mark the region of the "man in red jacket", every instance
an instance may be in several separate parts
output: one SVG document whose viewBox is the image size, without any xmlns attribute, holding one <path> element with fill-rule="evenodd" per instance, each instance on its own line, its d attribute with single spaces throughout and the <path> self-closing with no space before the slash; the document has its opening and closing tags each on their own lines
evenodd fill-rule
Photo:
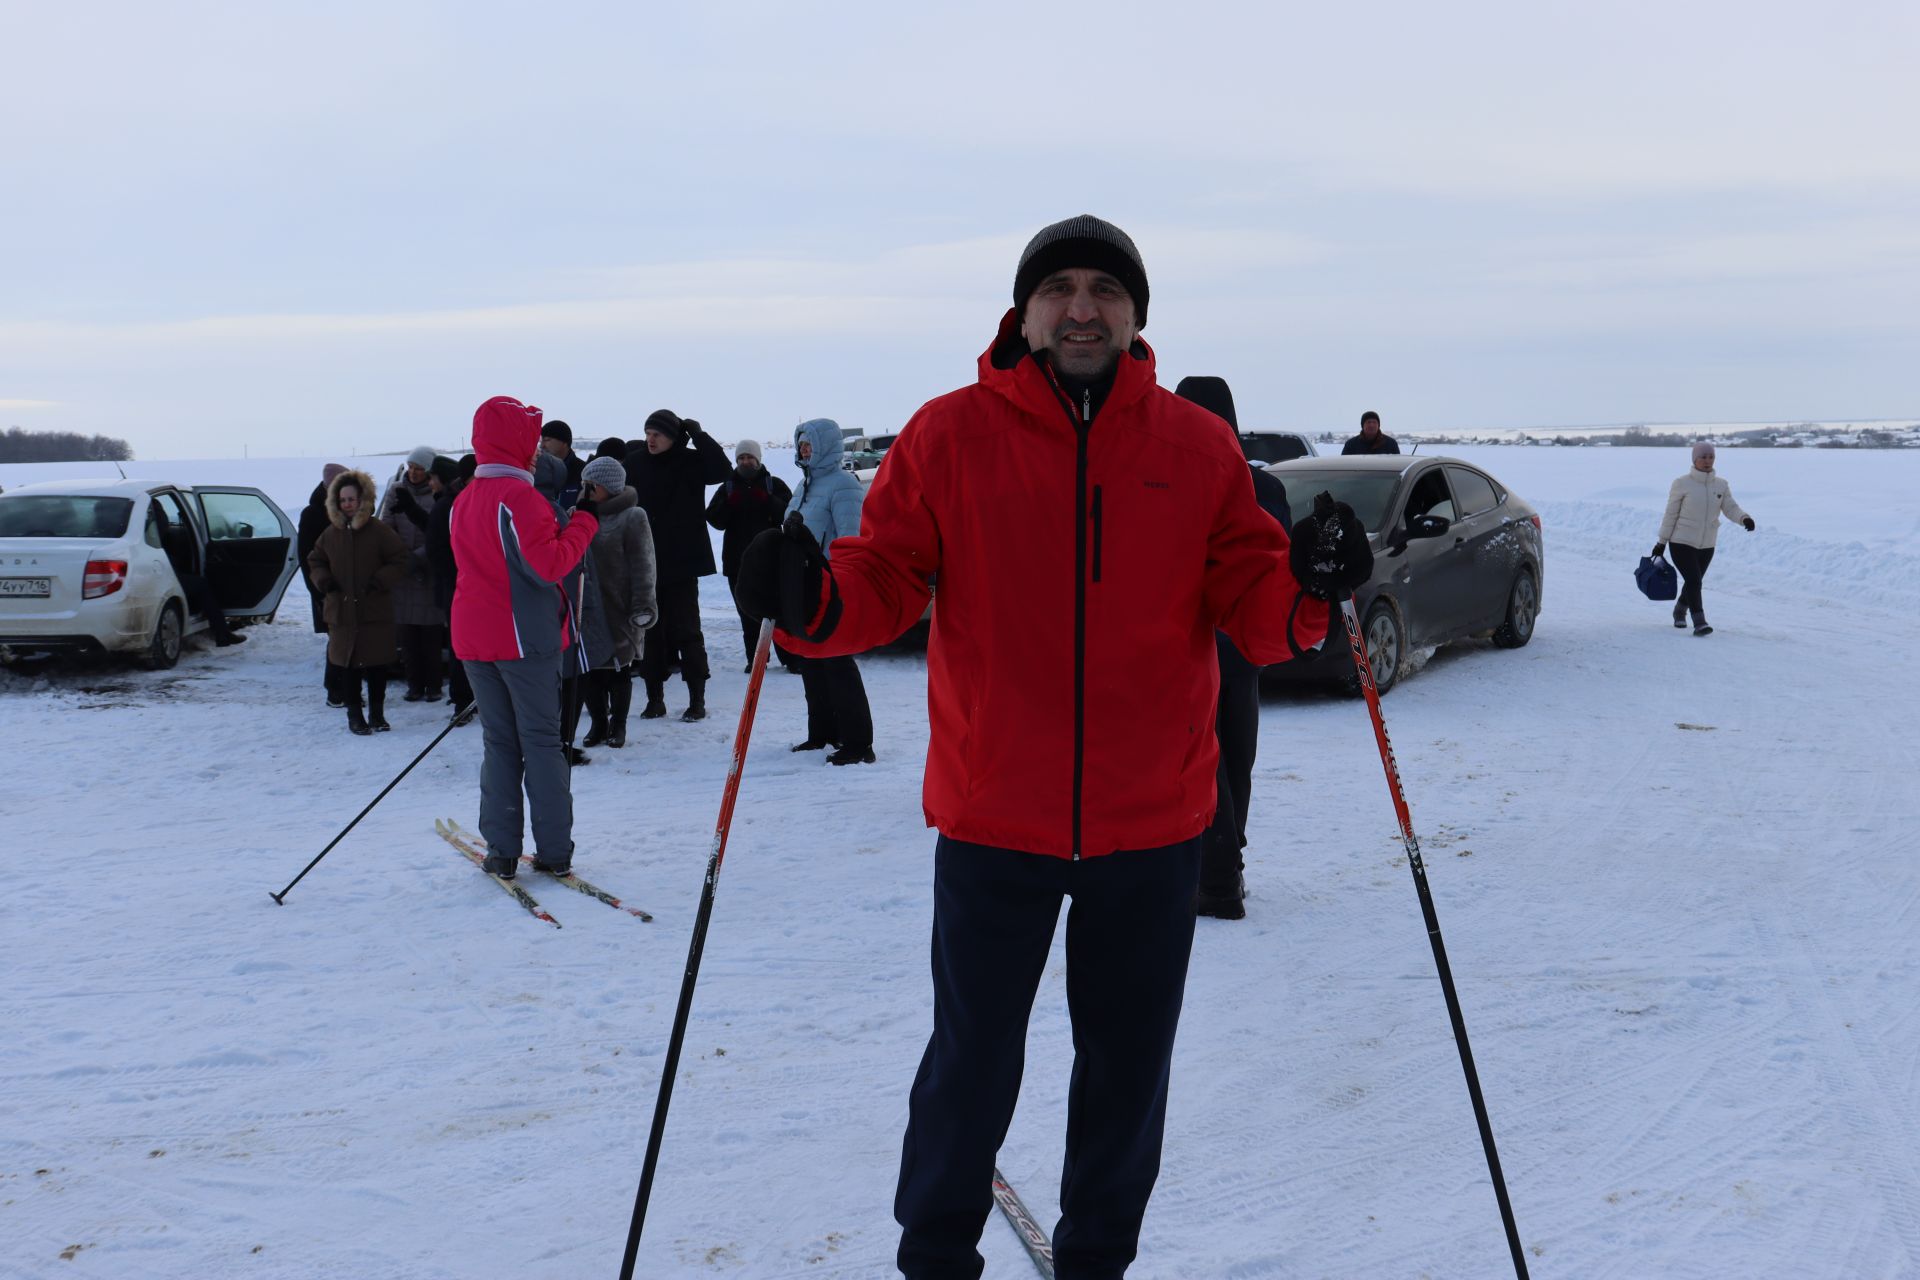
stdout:
<svg viewBox="0 0 1920 1280">
<path fill-rule="evenodd" d="M 488 846 L 485 870 L 506 879 L 513 878 L 524 838 L 522 788 L 530 804 L 536 869 L 564 875 L 573 865 L 570 768 L 562 751 L 559 720 L 562 653 L 583 643 L 567 595 L 558 583 L 580 560 L 598 528 L 595 504 L 583 501 L 563 529 L 548 501 L 534 489 L 532 468 L 541 449 L 542 410 L 505 396 L 488 400 L 474 414 L 472 440 L 478 462 L 474 477 L 453 507 L 449 534 L 458 571 L 451 615 L 456 656 L 464 663 L 478 706 L 484 739 L 479 826 Z"/>
<path fill-rule="evenodd" d="M 935 828 L 932 1034 L 913 1087 L 894 1212 L 903 1229 L 897 1263 L 914 1280 L 981 1275 L 976 1244 L 991 1207 L 992 1166 L 1018 1098 L 1027 1021 L 1063 900 L 1068 897 L 1067 990 L 1075 1043 L 1055 1257 L 1061 1280 L 1121 1276 L 1131 1261 L 1160 1158 L 1171 1057 L 1195 921 L 1200 839 L 1215 810 L 1216 628 L 1256 664 L 1276 663 L 1324 641 L 1333 600 L 1370 571 L 1364 531 L 1327 499 L 1297 545 L 1258 504 L 1240 445 L 1223 421 L 1155 384 L 1153 351 L 1138 339 L 1150 295 L 1134 242 L 1116 227 L 1086 214 L 1045 228 L 1027 246 L 1015 275 L 1013 302 L 971 385 L 927 403 L 898 436 L 865 501 L 860 535 L 835 541 L 830 562 L 794 522 L 752 543 L 741 576 L 751 607 L 781 622 L 782 643 L 807 656 L 849 655 L 895 638 L 919 618 L 939 577 L 928 655 L 930 736 L 923 808 Z"/>
</svg>

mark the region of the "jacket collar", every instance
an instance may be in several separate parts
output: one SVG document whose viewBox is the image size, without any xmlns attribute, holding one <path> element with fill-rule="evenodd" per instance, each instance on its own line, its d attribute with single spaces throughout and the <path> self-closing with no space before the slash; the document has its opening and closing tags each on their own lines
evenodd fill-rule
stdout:
<svg viewBox="0 0 1920 1280">
<path fill-rule="evenodd" d="M 619 491 L 598 504 L 598 513 L 602 528 L 606 527 L 607 519 L 636 506 L 638 502 L 637 490 L 630 486 L 623 486 Z"/>
<path fill-rule="evenodd" d="M 1020 331 L 1015 310 L 1011 308 L 1003 315 L 996 338 L 978 360 L 978 381 L 1007 398 L 1019 408 L 1046 421 L 1064 426 L 1067 420 L 1051 371 L 1034 355 Z M 1156 386 L 1155 357 L 1151 347 L 1138 337 L 1119 361 L 1113 384 L 1100 410 L 1102 416 L 1125 408 L 1146 396 Z"/>
</svg>

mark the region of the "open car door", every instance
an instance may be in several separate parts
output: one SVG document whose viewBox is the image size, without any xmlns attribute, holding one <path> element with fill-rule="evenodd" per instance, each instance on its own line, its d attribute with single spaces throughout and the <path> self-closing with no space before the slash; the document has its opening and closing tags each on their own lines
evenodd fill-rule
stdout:
<svg viewBox="0 0 1920 1280">
<path fill-rule="evenodd" d="M 270 622 L 296 569 L 295 528 L 284 512 L 259 489 L 236 486 L 194 486 L 192 492 L 207 539 L 206 576 L 224 614 L 231 623 Z"/>
</svg>

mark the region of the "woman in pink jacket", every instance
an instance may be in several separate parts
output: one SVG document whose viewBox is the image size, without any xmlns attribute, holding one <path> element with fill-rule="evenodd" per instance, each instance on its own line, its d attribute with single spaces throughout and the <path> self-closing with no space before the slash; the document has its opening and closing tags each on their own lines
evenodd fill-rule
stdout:
<svg viewBox="0 0 1920 1280">
<path fill-rule="evenodd" d="M 562 652 L 581 645 L 578 623 L 558 582 L 578 563 L 599 527 L 593 502 L 581 502 L 563 529 L 551 506 L 533 487 L 532 465 L 540 449 L 541 410 L 509 397 L 494 397 L 475 411 L 473 428 L 476 473 L 453 508 L 450 533 L 458 574 L 452 612 L 457 657 L 463 661 L 478 704 L 484 740 L 479 828 L 489 847 L 485 870 L 511 880 L 524 843 L 522 785 L 533 821 L 535 869 L 564 875 L 572 864 L 570 773 L 560 738 L 559 691 Z"/>
</svg>

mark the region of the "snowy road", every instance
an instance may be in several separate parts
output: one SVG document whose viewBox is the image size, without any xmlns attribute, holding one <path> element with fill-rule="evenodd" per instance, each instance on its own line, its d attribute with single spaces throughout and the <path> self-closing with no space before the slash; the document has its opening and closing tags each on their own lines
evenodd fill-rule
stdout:
<svg viewBox="0 0 1920 1280">
<path fill-rule="evenodd" d="M 651 925 L 529 879 L 563 930 L 533 922 L 432 834 L 438 815 L 474 824 L 478 731 L 459 730 L 278 908 L 268 898 L 432 736 L 440 712 L 394 702 L 394 734 L 356 740 L 322 703 L 303 596 L 239 650 L 193 649 L 171 674 L 105 667 L 0 675 L 10 886 L 0 910 L 0 1276 L 556 1279 L 616 1273 L 743 679 L 723 583 L 703 596 L 717 673 L 708 723 L 638 722 L 630 746 L 575 774 L 581 869 L 657 916 Z M 1678 457 L 1645 450 L 1479 449 L 1468 451 L 1544 511 L 1549 562 L 1538 638 L 1517 653 L 1475 644 L 1437 653 L 1385 701 L 1524 1239 L 1537 1277 L 1920 1276 L 1920 748 L 1916 748 L 1920 455 L 1726 450 L 1720 466 L 1762 532 L 1725 531 L 1708 586 L 1714 637 L 1677 633 L 1630 585 Z M 1446 1017 L 1361 703 L 1283 690 L 1266 701 L 1252 822 L 1247 921 L 1201 921 L 1176 1063 L 1166 1157 L 1135 1278 L 1497 1276 L 1510 1271 Z M 911 655 L 865 658 L 880 764 L 838 771 L 784 751 L 803 725 L 798 679 L 770 675 L 703 973 L 640 1271 L 649 1277 L 884 1277 L 892 1274 L 891 1193 L 909 1083 L 927 1032 L 931 843 L 919 813 L 925 666 Z M 1034 1015 L 1025 1092 L 1000 1163 L 1044 1223 L 1054 1217 L 1070 1045 L 1057 949 Z M 318 463 L 224 463 L 297 507 Z M 990 1278 L 1032 1273 L 1012 1234 L 996 1218 L 985 1232 Z"/>
</svg>

